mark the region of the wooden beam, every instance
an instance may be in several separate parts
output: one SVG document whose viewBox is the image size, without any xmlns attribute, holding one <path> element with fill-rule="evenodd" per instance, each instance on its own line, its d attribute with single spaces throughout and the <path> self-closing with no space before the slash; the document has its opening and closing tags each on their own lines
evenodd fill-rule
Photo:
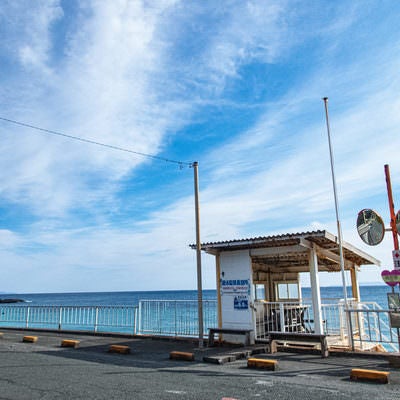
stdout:
<svg viewBox="0 0 400 400">
<path fill-rule="evenodd" d="M 295 245 L 283 246 L 274 247 L 262 248 L 251 249 L 250 252 L 250 257 L 264 256 L 281 255 L 293 253 L 297 253 L 304 252 L 304 247 L 299 244 Z"/>
</svg>

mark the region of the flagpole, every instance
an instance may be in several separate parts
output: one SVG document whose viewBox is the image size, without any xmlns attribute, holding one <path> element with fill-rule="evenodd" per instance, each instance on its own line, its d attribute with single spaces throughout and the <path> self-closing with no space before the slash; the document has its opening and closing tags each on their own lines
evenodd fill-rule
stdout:
<svg viewBox="0 0 400 400">
<path fill-rule="evenodd" d="M 333 151 L 331 141 L 328 106 L 328 96 L 323 98 L 325 109 L 326 123 L 327 129 L 327 133 L 329 146 L 330 158 L 331 169 L 332 181 L 334 196 L 336 217 L 338 237 L 339 247 L 340 265 L 342 280 L 344 301 L 345 303 L 345 312 L 348 308 L 348 303 L 345 273 L 343 252 L 342 233 L 341 225 L 339 215 L 339 206 L 337 192 L 335 175 L 334 168 L 334 162 Z M 351 337 L 352 348 L 354 347 L 353 342 L 351 331 L 351 320 L 348 314 L 349 330 L 349 338 Z"/>
</svg>

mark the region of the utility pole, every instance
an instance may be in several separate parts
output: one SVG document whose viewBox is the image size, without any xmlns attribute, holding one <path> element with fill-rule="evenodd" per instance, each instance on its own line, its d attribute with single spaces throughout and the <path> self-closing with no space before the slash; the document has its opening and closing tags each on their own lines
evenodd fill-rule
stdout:
<svg viewBox="0 0 400 400">
<path fill-rule="evenodd" d="M 196 235 L 196 248 L 197 270 L 197 278 L 198 312 L 198 318 L 199 340 L 199 348 L 203 348 L 204 344 L 204 340 L 203 313 L 203 309 L 202 286 L 202 276 L 201 253 L 200 228 L 200 214 L 199 203 L 198 162 L 193 162 L 192 166 L 194 170 L 194 182 L 195 204 L 195 213 Z"/>
</svg>

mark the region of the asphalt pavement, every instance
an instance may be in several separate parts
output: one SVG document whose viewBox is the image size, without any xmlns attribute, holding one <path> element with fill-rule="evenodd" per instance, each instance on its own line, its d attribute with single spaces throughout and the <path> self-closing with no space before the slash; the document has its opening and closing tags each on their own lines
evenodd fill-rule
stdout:
<svg viewBox="0 0 400 400">
<path fill-rule="evenodd" d="M 219 347 L 199 349 L 195 341 L 165 340 L 137 337 L 113 337 L 66 333 L 38 332 L 11 330 L 2 330 L 3 335 L 0 341 L 0 399 L 34 400 L 39 399 L 147 399 L 167 400 L 172 399 L 238 399 L 289 399 L 310 400 L 351 399 L 398 400 L 400 396 L 400 369 L 394 367 L 384 358 L 375 356 L 333 355 L 323 359 L 319 354 L 279 352 L 273 355 L 260 353 L 252 357 L 278 360 L 279 370 L 271 371 L 248 368 L 246 356 L 258 348 Z M 389 384 L 383 384 L 349 380 L 350 373 L 353 368 L 359 368 L 390 372 Z M 168 358 L 173 351 L 194 353 L 195 361 L 179 361 Z M 130 354 L 108 353 L 110 345 L 130 346 Z M 78 348 L 61 347 L 61 342 L 66 339 L 81 341 Z M 33 343 L 22 342 L 23 336 L 37 336 L 38 340 Z M 233 360 L 222 364 L 204 362 L 204 358 L 220 360 Z M 237 358 L 229 358 L 229 354 L 236 354 Z"/>
</svg>

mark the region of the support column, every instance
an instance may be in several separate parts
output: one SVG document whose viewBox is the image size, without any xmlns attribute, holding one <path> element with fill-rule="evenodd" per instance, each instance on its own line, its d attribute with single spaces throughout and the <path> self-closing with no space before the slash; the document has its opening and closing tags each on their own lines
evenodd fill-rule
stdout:
<svg viewBox="0 0 400 400">
<path fill-rule="evenodd" d="M 215 258 L 216 260 L 216 279 L 217 299 L 217 311 L 218 327 L 221 328 L 222 326 L 222 314 L 221 293 L 221 277 L 220 258 L 220 254 L 218 253 Z"/>
<path fill-rule="evenodd" d="M 360 293 L 358 281 L 358 271 L 357 269 L 358 267 L 359 266 L 355 265 L 350 268 L 350 272 L 352 288 L 352 296 L 358 304 L 355 306 L 349 306 L 352 308 L 358 308 L 360 307 L 358 303 L 360 302 Z M 355 328 L 352 322 L 352 327 L 359 331 L 361 337 L 365 334 L 364 325 L 363 313 L 357 313 L 356 318 L 354 322 L 355 324 Z M 352 347 L 354 347 L 354 341 L 352 338 L 351 341 Z"/>
<path fill-rule="evenodd" d="M 358 281 L 358 275 L 357 270 L 358 266 L 356 265 L 350 269 L 352 288 L 352 297 L 356 299 L 357 303 L 360 301 L 360 293 Z"/>
<path fill-rule="evenodd" d="M 320 288 L 318 270 L 318 260 L 317 255 L 314 249 L 310 249 L 309 256 L 310 278 L 312 297 L 313 308 L 314 320 L 314 328 L 316 334 L 323 334 L 323 326 L 321 305 Z"/>
</svg>

